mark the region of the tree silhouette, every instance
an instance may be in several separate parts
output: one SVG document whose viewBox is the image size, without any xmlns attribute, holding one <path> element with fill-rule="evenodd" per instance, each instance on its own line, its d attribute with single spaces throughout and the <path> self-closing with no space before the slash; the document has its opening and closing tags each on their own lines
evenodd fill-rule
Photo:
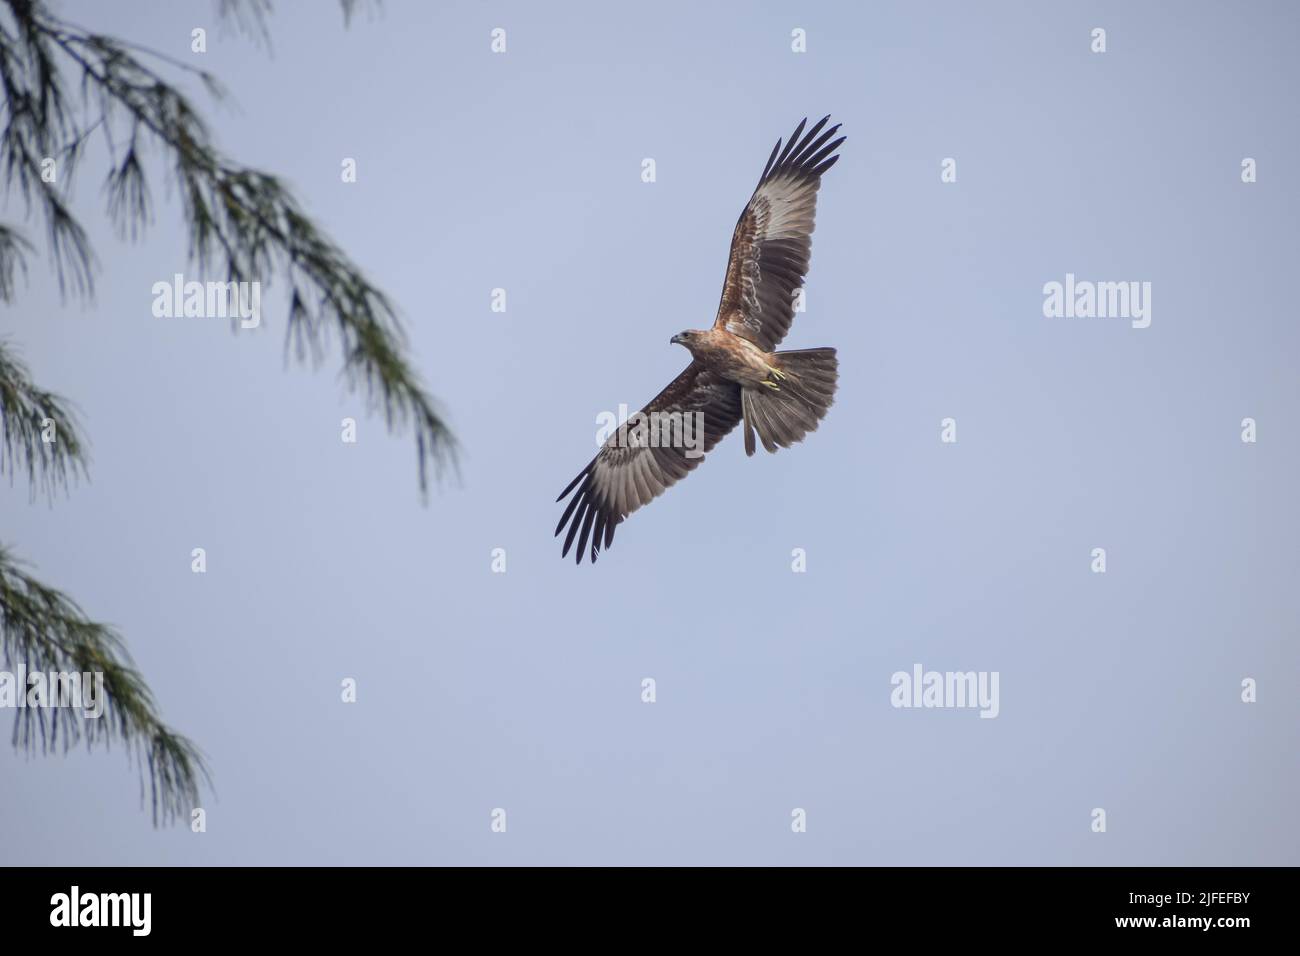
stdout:
<svg viewBox="0 0 1300 956">
<path fill-rule="evenodd" d="M 111 158 L 104 183 L 107 215 L 123 238 L 136 239 L 151 221 L 153 208 L 147 166 L 156 152 L 177 183 L 192 263 L 202 272 L 236 282 L 286 281 L 289 292 L 286 345 L 300 362 L 321 363 L 332 341 L 339 347 L 347 386 L 366 395 L 372 411 L 381 413 L 391 431 L 409 426 L 415 437 L 420 495 L 427 495 L 430 469 L 437 478 L 456 461 L 455 439 L 406 358 L 404 337 L 393 304 L 303 211 L 276 176 L 234 163 L 218 149 L 193 103 L 160 71 L 167 70 L 196 77 L 216 101 L 226 94 L 212 74 L 121 39 L 85 30 L 54 15 L 44 0 L 0 0 L 0 161 L 10 202 L 16 193 L 26 218 L 43 222 L 48 253 L 63 296 L 92 298 L 97 261 L 85 231 L 69 208 L 66 192 L 92 135 L 102 135 Z M 121 742 L 141 769 L 142 798 L 147 785 L 155 825 L 187 816 L 211 776 L 196 745 L 166 725 L 116 630 L 88 618 L 72 599 L 36 579 L 0 544 L 0 662 L 32 671 L 103 673 L 106 708 L 101 719 L 86 718 L 78 708 L 22 709 L 14 720 L 13 745 L 30 753 Z M 0 341 L 0 475 L 25 475 L 32 496 L 54 497 L 88 472 L 88 456 L 74 412 L 65 400 L 37 387 L 11 345 Z M 0 222 L 0 302 L 13 303 L 35 247 L 18 229 Z M 257 39 L 265 39 L 270 0 L 218 0 L 218 13 Z M 42 174 L 52 160 L 62 172 L 63 190 Z M 346 24 L 358 0 L 340 0 Z M 76 78 L 78 95 L 69 96 L 68 76 Z"/>
</svg>

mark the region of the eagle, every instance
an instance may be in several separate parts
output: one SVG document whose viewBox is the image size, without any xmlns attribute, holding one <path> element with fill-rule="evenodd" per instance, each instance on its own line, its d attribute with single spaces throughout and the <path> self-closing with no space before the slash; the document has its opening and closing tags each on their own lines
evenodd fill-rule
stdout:
<svg viewBox="0 0 1300 956">
<path fill-rule="evenodd" d="M 617 525 L 696 468 L 710 450 L 743 420 L 746 455 L 756 453 L 755 435 L 769 454 L 798 442 L 819 425 L 833 401 L 839 372 L 834 348 L 774 351 L 789 331 L 809 264 L 817 196 L 822 175 L 834 165 L 845 137 L 834 138 L 841 125 L 827 126 L 829 115 L 805 131 L 806 117 L 783 144 L 779 138 L 734 229 L 719 307 L 712 329 L 681 331 L 669 340 L 690 350 L 691 364 L 640 411 L 624 421 L 556 500 L 572 495 L 555 530 L 556 537 L 568 526 L 561 557 L 567 556 L 577 539 L 576 564 L 589 552 L 591 562 L 611 546 Z"/>
</svg>

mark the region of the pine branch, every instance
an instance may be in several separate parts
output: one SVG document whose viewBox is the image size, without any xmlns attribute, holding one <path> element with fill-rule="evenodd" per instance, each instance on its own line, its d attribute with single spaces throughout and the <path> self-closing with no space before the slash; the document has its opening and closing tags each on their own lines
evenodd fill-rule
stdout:
<svg viewBox="0 0 1300 956">
<path fill-rule="evenodd" d="M 269 44 L 269 34 L 265 22 L 274 9 L 271 0 L 218 0 L 217 9 L 221 19 L 235 23 L 239 30 L 255 39 Z M 350 24 L 351 20 L 363 0 L 339 0 L 343 15 L 345 25 Z M 374 8 L 379 6 L 381 0 L 369 0 L 368 5 Z"/>
<path fill-rule="evenodd" d="M 25 279 L 27 271 L 26 257 L 32 250 L 30 243 L 20 234 L 8 226 L 0 223 L 0 301 L 11 302 L 16 293 L 17 280 L 20 275 Z"/>
<path fill-rule="evenodd" d="M 198 78 L 215 100 L 224 97 L 223 87 L 211 73 L 129 42 L 87 31 L 54 17 L 45 0 L 0 0 L 0 162 L 7 197 L 18 196 L 29 219 L 36 209 L 45 227 L 49 254 L 62 294 L 92 298 L 96 259 L 87 235 L 65 199 L 92 133 L 102 133 L 111 158 L 104 188 L 108 217 L 124 238 L 136 239 L 151 222 L 153 206 L 145 152 L 157 148 L 179 188 L 192 259 L 200 270 L 217 269 L 230 281 L 286 281 L 289 292 L 286 350 L 293 346 L 299 360 L 321 361 L 332 334 L 339 338 L 343 371 L 352 389 L 365 391 L 372 409 L 382 410 L 390 432 L 409 422 L 415 434 L 420 492 L 427 495 L 429 465 L 438 476 L 456 461 L 456 441 L 405 356 L 405 339 L 393 304 L 308 216 L 274 176 L 238 165 L 220 153 L 191 101 L 143 58 Z M 74 708 L 19 710 L 12 735 L 15 747 L 44 753 L 85 740 L 87 747 L 121 742 L 140 766 L 142 801 L 147 780 L 155 825 L 181 819 L 198 801 L 200 782 L 212 782 L 195 746 L 162 723 L 148 688 L 132 665 L 117 631 L 88 619 L 70 598 L 27 575 L 7 549 L 0 545 L 0 662 L 42 672 L 103 674 L 105 711 L 98 720 Z M 39 488 L 49 497 L 86 472 L 87 456 L 72 410 L 62 398 L 37 388 L 10 346 L 0 341 L 0 475 L 25 472 L 34 498 Z M 19 231 L 0 223 L 0 301 L 13 302 L 33 247 Z M 218 0 L 218 13 L 247 33 L 264 38 L 271 0 Z M 79 77 L 79 96 L 75 103 L 65 94 L 65 69 Z M 346 23 L 361 0 L 340 0 Z"/>
<path fill-rule="evenodd" d="M 13 29 L 0 25 L 0 85 L 5 91 L 9 122 L 0 133 L 0 163 L 27 202 L 42 205 L 61 288 L 86 297 L 93 292 L 94 256 L 84 233 L 53 186 L 40 178 L 40 159 L 62 151 L 65 177 L 74 175 L 88 127 L 101 126 L 114 159 L 104 185 L 109 217 L 124 237 L 138 237 L 152 218 L 151 192 L 142 153 L 147 145 L 160 149 L 179 190 L 191 257 L 201 271 L 214 270 L 228 281 L 269 283 L 278 276 L 286 281 L 289 294 L 285 347 L 301 362 L 321 363 L 332 336 L 337 336 L 344 378 L 351 390 L 364 392 L 371 412 L 381 412 L 390 431 L 410 426 L 415 436 L 420 492 L 427 496 L 430 469 L 439 480 L 456 462 L 457 441 L 406 355 L 406 340 L 394 305 L 313 221 L 276 176 L 234 163 L 219 150 L 192 102 L 124 41 L 80 29 L 50 14 L 42 0 L 4 0 L 13 15 Z M 79 71 L 86 112 L 74 113 L 64 95 L 60 59 Z M 229 0 L 220 9 L 247 22 L 260 22 L 271 7 L 265 0 Z M 223 95 L 218 81 L 205 71 L 193 70 L 215 98 Z M 356 3 L 344 2 L 345 17 L 353 13 Z"/>
<path fill-rule="evenodd" d="M 33 204 L 41 207 L 46 225 L 49 247 L 61 291 L 89 295 L 93 290 L 94 256 L 87 235 L 68 208 L 54 184 L 42 176 L 42 160 L 55 155 L 60 144 L 75 137 L 77 125 L 65 98 L 62 75 L 55 61 L 55 46 L 36 25 L 35 0 L 7 0 L 15 22 L 12 28 L 0 22 L 0 89 L 3 93 L 6 122 L 0 133 L 0 167 L 5 173 L 7 191 L 18 190 L 29 212 Z"/>
<path fill-rule="evenodd" d="M 18 472 L 25 470 L 33 500 L 40 489 L 51 501 L 58 490 L 68 491 L 70 480 L 87 476 L 88 459 L 75 414 L 61 397 L 40 389 L 32 382 L 25 366 L 6 342 L 0 340 L 0 476 L 7 475 L 12 483 Z"/>
<path fill-rule="evenodd" d="M 5 546 L 0 545 L 0 657 L 9 662 L 21 662 L 29 673 L 103 674 L 104 712 L 98 717 L 87 716 L 80 707 L 28 708 L 16 710 L 13 744 L 28 753 L 66 752 L 84 739 L 87 746 L 123 744 L 140 769 L 142 803 L 147 788 L 155 826 L 188 818 L 192 809 L 198 806 L 200 777 L 210 788 L 211 778 L 201 755 L 191 742 L 162 723 L 149 689 L 132 665 L 119 635 L 112 628 L 88 619 L 72 599 L 26 574 Z M 26 686 L 17 691 L 26 695 Z"/>
</svg>

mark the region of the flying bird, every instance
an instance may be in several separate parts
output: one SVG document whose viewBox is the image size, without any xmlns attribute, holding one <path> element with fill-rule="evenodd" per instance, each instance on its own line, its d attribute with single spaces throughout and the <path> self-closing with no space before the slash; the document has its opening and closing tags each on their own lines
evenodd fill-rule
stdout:
<svg viewBox="0 0 1300 956">
<path fill-rule="evenodd" d="M 708 452 L 743 419 L 746 455 L 756 451 L 755 435 L 769 454 L 799 441 L 816 428 L 831 405 L 837 385 L 837 360 L 834 348 L 774 351 L 790 328 L 809 263 L 817 195 L 822 175 L 838 161 L 836 151 L 846 137 L 835 138 L 839 124 L 825 130 L 829 115 L 804 132 L 807 120 L 801 121 L 783 146 L 779 139 L 734 230 L 719 308 L 712 329 L 681 331 L 669 340 L 690 350 L 692 363 L 639 413 L 632 416 L 613 433 L 593 459 L 558 496 L 557 503 L 573 492 L 556 529 L 556 537 L 568 526 L 562 556 L 566 556 L 577 538 L 576 563 L 589 551 L 592 563 L 611 545 L 617 525 L 693 470 Z"/>
</svg>

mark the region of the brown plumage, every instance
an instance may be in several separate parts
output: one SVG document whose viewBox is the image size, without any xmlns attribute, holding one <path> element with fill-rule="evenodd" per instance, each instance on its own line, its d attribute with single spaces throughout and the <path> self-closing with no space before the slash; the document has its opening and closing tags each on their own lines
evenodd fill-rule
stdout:
<svg viewBox="0 0 1300 956">
<path fill-rule="evenodd" d="M 671 339 L 692 351 L 692 363 L 640 412 L 611 435 L 595 457 L 560 494 L 557 502 L 574 492 L 556 528 L 557 537 L 568 526 L 562 554 L 566 556 L 577 540 L 576 562 L 588 553 L 593 562 L 611 545 L 617 524 L 698 466 L 707 452 L 744 419 L 746 454 L 756 452 L 755 434 L 769 453 L 791 445 L 816 428 L 832 402 L 838 378 L 834 348 L 773 352 L 788 332 L 795 312 L 795 295 L 807 274 L 820 178 L 836 161 L 845 136 L 834 139 L 838 124 L 824 131 L 828 116 L 803 133 L 807 120 L 800 122 L 784 147 L 779 139 L 736 226 L 717 315 L 712 329 L 682 332 Z M 698 431 L 687 431 L 686 422 L 697 422 Z M 661 424 L 645 429 L 644 419 Z"/>
</svg>

